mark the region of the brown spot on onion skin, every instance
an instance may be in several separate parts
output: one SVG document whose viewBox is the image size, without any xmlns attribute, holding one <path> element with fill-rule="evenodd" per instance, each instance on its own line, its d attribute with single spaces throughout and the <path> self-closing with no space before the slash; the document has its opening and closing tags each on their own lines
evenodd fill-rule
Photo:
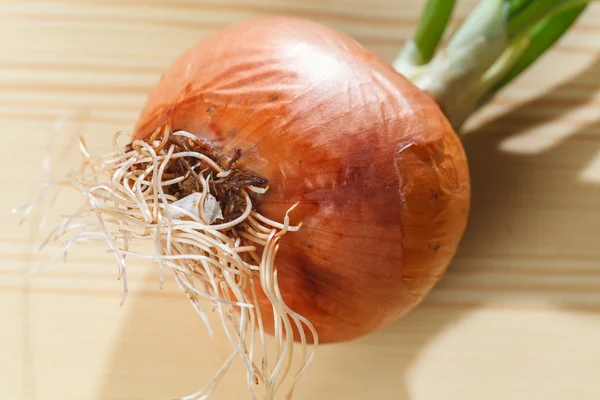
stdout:
<svg viewBox="0 0 600 400">
<path fill-rule="evenodd" d="M 171 66 L 151 94 L 135 128 L 136 137 L 143 137 L 165 122 L 175 129 L 182 129 L 217 142 L 226 156 L 241 148 L 240 166 L 268 178 L 271 188 L 260 202 L 260 213 L 279 221 L 292 204 L 299 201 L 300 205 L 291 215 L 293 222 L 304 221 L 303 229 L 283 237 L 277 259 L 279 281 L 283 298 L 292 309 L 309 319 L 318 331 L 321 343 L 354 339 L 389 324 L 418 304 L 443 274 L 454 255 L 466 225 L 470 198 L 470 187 L 467 163 L 461 142 L 433 100 L 356 41 L 316 23 L 287 18 L 274 18 L 250 21 L 224 29 L 198 43 Z M 270 307 L 264 298 L 262 313 L 269 315 Z"/>
</svg>

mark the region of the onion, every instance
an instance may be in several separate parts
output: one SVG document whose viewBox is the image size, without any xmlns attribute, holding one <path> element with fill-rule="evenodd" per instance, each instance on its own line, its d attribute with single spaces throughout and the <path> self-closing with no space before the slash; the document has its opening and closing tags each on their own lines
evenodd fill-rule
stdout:
<svg viewBox="0 0 600 400">
<path fill-rule="evenodd" d="M 282 298 L 290 307 L 313 323 L 321 342 L 337 342 L 357 338 L 390 323 L 416 305 L 442 275 L 455 252 L 466 225 L 470 198 L 469 176 L 466 159 L 460 140 L 433 98 L 399 75 L 391 66 L 352 39 L 319 24 L 296 18 L 256 19 L 223 30 L 195 45 L 168 69 L 150 95 L 135 128 L 135 138 L 143 138 L 162 125 L 190 132 L 214 142 L 225 158 L 241 148 L 240 166 L 269 179 L 270 191 L 260 199 L 259 211 L 272 220 L 281 220 L 293 204 L 300 203 L 291 216 L 304 224 L 299 232 L 282 238 L 277 264 Z M 270 314 L 270 302 L 260 293 L 262 315 Z"/>
<path fill-rule="evenodd" d="M 95 157 L 81 140 L 82 170 L 46 185 L 42 194 L 20 210 L 26 217 L 44 201 L 55 202 L 61 187 L 69 186 L 85 196 L 77 212 L 65 217 L 41 245 L 69 236 L 64 246 L 64 257 L 75 243 L 104 240 L 117 259 L 119 279 L 123 281 L 122 304 L 127 297 L 126 258 L 137 257 L 157 262 L 162 276 L 168 270 L 213 334 L 201 299 L 211 302 L 233 347 L 232 354 L 204 389 L 184 399 L 207 398 L 237 356 L 245 363 L 247 387 L 253 395 L 258 383 L 269 400 L 284 390 L 288 399 L 311 362 L 318 344 L 348 341 L 381 329 L 414 308 L 440 279 L 454 257 L 467 224 L 470 202 L 470 185 L 467 159 L 457 132 L 464 121 L 553 44 L 571 25 L 587 5 L 578 0 L 548 1 L 483 0 L 436 56 L 436 52 L 455 2 L 450 0 L 429 0 L 418 31 L 391 66 L 349 37 L 317 23 L 291 18 L 260 18 L 229 27 L 199 42 L 171 65 L 151 92 L 126 145 L 118 144 L 124 133 L 114 135 L 112 153 Z M 151 241 L 156 254 L 137 253 L 132 246 L 138 241 Z M 294 356 L 295 341 L 303 350 L 299 361 Z M 267 346 L 266 333 L 274 336 L 274 348 Z"/>
</svg>

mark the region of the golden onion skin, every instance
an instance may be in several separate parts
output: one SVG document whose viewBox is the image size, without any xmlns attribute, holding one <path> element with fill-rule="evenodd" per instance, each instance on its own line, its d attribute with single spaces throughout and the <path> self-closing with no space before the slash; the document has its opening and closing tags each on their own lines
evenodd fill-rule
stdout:
<svg viewBox="0 0 600 400">
<path fill-rule="evenodd" d="M 222 161 L 240 148 L 243 154 L 237 165 L 268 178 L 270 189 L 258 206 L 261 214 L 280 221 L 293 203 L 301 203 L 291 214 L 292 223 L 304 222 L 301 230 L 284 235 L 276 261 L 280 290 L 287 305 L 313 322 L 322 343 L 346 341 L 368 334 L 394 321 L 418 304 L 445 272 L 454 255 L 466 226 L 470 202 L 469 168 L 461 142 L 434 100 L 392 69 L 390 65 L 352 39 L 318 23 L 291 18 L 254 19 L 222 30 L 204 39 L 184 54 L 165 72 L 147 100 L 134 131 L 137 138 L 145 137 L 164 123 L 176 130 L 185 130 L 213 141 L 221 148 Z M 261 309 L 268 332 L 271 306 L 261 293 Z"/>
</svg>

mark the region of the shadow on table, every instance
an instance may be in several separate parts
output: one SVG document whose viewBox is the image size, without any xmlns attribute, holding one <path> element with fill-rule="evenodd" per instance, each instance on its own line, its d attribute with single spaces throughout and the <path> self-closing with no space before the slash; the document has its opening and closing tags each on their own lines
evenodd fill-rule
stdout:
<svg viewBox="0 0 600 400">
<path fill-rule="evenodd" d="M 588 103 L 594 94 L 593 90 L 581 90 L 582 96 L 569 100 L 563 98 L 564 93 L 592 82 L 600 88 L 600 58 L 570 80 L 551 89 L 537 98 L 515 108 L 504 115 L 480 127 L 472 134 L 465 136 L 464 143 L 469 158 L 472 177 L 473 200 L 469 225 L 456 260 L 432 294 L 443 291 L 450 277 L 471 273 L 461 262 L 462 255 L 468 256 L 470 249 L 488 250 L 509 248 L 516 245 L 511 235 L 494 236 L 493 232 L 504 232 L 512 210 L 505 206 L 508 196 L 521 194 L 525 195 L 532 190 L 548 191 L 549 197 L 557 187 L 532 187 L 532 182 L 549 180 L 542 175 L 553 171 L 539 168 L 524 171 L 514 164 L 524 160 L 529 164 L 542 161 L 547 164 L 555 164 L 564 159 L 566 154 L 576 149 L 578 155 L 576 168 L 569 166 L 569 171 L 581 172 L 600 150 L 600 142 L 590 141 L 582 152 L 580 140 L 591 131 L 600 131 L 600 122 L 594 122 L 565 137 L 550 148 L 536 154 L 528 155 L 512 154 L 499 149 L 500 143 L 531 128 L 560 117 L 574 108 Z M 399 343 L 410 343 L 403 348 L 402 365 L 394 364 L 393 370 L 381 370 L 379 382 L 369 382 L 369 386 L 393 388 L 398 400 L 410 398 L 405 378 L 422 350 L 441 332 L 457 322 L 488 299 L 470 305 L 450 306 L 432 315 L 432 308 L 426 302 L 400 321 L 382 332 L 360 340 L 368 346 L 385 337 L 393 337 Z M 152 364 L 132 355 L 127 349 L 117 349 L 108 369 L 109 373 L 103 384 L 103 392 L 109 397 L 123 386 L 123 377 L 120 373 L 141 368 L 151 372 L 151 377 L 170 373 L 169 369 L 176 368 L 172 363 Z M 149 334 L 144 317 L 153 314 L 151 309 L 144 310 L 145 303 L 139 301 L 130 312 L 131 320 L 123 327 L 122 334 L 129 336 Z M 565 190 L 577 190 L 581 195 L 590 199 L 600 199 L 600 185 L 586 185 L 574 174 L 556 185 L 562 185 Z M 319 360 L 321 370 L 349 369 L 348 365 L 356 356 L 350 346 L 339 352 L 339 357 L 329 357 Z M 533 296 L 541 296 L 545 302 L 567 309 L 573 309 L 579 306 L 554 297 L 553 293 L 548 291 L 529 294 Z M 577 229 L 559 229 L 549 245 L 559 247 L 564 241 L 573 241 L 573 235 L 577 235 Z M 569 227 L 590 223 L 589 219 L 593 217 L 595 225 L 600 226 L 600 213 L 583 213 L 573 216 L 575 220 L 568 222 Z M 133 382 L 127 391 L 131 393 L 148 393 L 148 388 L 156 384 L 152 381 Z M 174 326 L 185 326 L 189 313 L 170 314 L 165 322 Z M 378 369 L 377 365 L 357 365 L 352 376 L 359 376 L 361 368 Z M 149 352 L 164 345 L 146 340 Z M 486 265 L 478 265 L 478 274 L 486 270 Z M 171 350 L 178 345 L 176 340 L 169 343 Z M 177 394 L 177 387 L 173 386 L 170 394 Z M 520 236 L 520 240 L 528 240 L 529 236 Z M 156 314 L 155 318 L 162 319 L 166 316 Z M 490 232 L 482 239 L 481 232 Z M 174 352 L 186 352 L 184 347 Z M 184 370 L 181 374 L 194 374 Z M 165 398 L 159 394 L 155 398 Z M 531 240 L 536 240 L 532 233 Z"/>
</svg>

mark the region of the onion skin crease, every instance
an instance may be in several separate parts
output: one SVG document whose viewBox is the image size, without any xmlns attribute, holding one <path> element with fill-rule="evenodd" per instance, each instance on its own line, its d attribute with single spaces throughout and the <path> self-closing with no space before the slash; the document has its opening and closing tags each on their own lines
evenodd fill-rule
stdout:
<svg viewBox="0 0 600 400">
<path fill-rule="evenodd" d="M 459 138 L 433 98 L 413 85 L 388 64 L 353 39 L 317 23 L 291 18 L 261 18 L 230 26 L 206 38 L 182 55 L 164 74 L 146 101 L 134 131 L 136 138 L 144 138 L 164 123 L 173 129 L 189 131 L 218 145 L 223 163 L 241 149 L 240 166 L 267 178 L 271 189 L 260 199 L 259 211 L 268 218 L 280 221 L 295 202 L 301 203 L 291 214 L 292 223 L 303 222 L 302 229 L 283 237 L 276 262 L 281 293 L 288 306 L 314 323 L 321 343 L 347 341 L 371 333 L 398 319 L 419 303 L 444 273 L 457 249 L 467 224 L 470 202 L 470 181 L 466 157 Z M 261 293 L 263 321 L 272 324 L 270 303 Z"/>
</svg>

